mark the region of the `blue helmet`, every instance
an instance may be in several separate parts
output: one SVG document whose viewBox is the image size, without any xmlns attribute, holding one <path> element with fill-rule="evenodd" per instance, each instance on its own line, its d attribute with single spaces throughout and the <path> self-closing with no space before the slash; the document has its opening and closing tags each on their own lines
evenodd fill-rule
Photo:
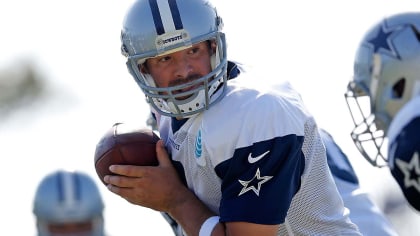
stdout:
<svg viewBox="0 0 420 236">
<path fill-rule="evenodd" d="M 184 118 L 205 110 L 221 98 L 226 85 L 227 75 L 227 65 L 225 36 L 222 31 L 223 23 L 215 8 L 206 0 L 136 0 L 125 17 L 121 34 L 121 53 L 127 57 L 127 66 L 129 71 L 146 96 L 147 101 L 153 109 L 163 115 Z M 157 57 L 189 48 L 193 45 L 208 40 L 216 45 L 216 50 L 211 59 L 212 72 L 194 81 L 180 85 L 163 88 L 157 88 L 151 75 L 143 72 L 138 67 L 149 58 Z M 195 89 L 180 94 L 175 92 L 190 87 L 195 87 Z"/>
<path fill-rule="evenodd" d="M 104 223 L 103 216 L 104 204 L 96 184 L 88 175 L 80 172 L 76 172 L 59 170 L 48 175 L 42 179 L 37 188 L 33 204 L 33 212 L 36 217 L 38 236 L 63 235 L 67 234 L 59 232 L 68 225 L 77 225 L 83 228 L 74 233 L 68 235 L 104 236 Z"/>
<path fill-rule="evenodd" d="M 420 13 L 400 13 L 381 20 L 367 31 L 360 44 L 355 57 L 353 79 L 349 82 L 345 96 L 355 126 L 351 134 L 353 140 L 359 150 L 370 163 L 375 166 L 387 165 L 387 159 L 385 153 L 387 140 L 385 138 L 392 120 L 398 111 L 411 99 L 420 93 Z"/>
</svg>

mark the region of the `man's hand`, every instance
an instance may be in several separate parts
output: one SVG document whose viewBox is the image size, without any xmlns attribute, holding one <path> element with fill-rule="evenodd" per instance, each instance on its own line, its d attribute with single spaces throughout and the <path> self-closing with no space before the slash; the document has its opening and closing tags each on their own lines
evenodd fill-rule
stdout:
<svg viewBox="0 0 420 236">
<path fill-rule="evenodd" d="M 117 175 L 109 175 L 105 176 L 104 180 L 109 190 L 114 193 L 122 197 L 132 204 L 140 205 L 146 207 L 159 211 L 169 212 L 172 208 L 176 206 L 186 199 L 183 195 L 188 195 L 192 194 L 181 181 L 169 158 L 168 154 L 163 144 L 162 139 L 156 144 L 156 149 L 159 165 L 157 166 L 144 166 L 122 165 L 111 165 L 109 170 Z"/>
</svg>

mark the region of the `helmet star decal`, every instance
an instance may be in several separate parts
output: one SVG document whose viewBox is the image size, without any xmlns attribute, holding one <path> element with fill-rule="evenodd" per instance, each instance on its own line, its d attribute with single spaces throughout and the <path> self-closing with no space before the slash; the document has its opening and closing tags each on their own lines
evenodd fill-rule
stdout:
<svg viewBox="0 0 420 236">
<path fill-rule="evenodd" d="M 242 186 L 244 186 L 238 195 L 239 196 L 251 190 L 258 196 L 259 196 L 259 194 L 262 184 L 270 180 L 273 176 L 263 176 L 261 177 L 259 168 L 258 168 L 255 175 L 252 179 L 248 181 L 238 180 Z"/>
<path fill-rule="evenodd" d="M 392 31 L 386 32 L 384 29 L 384 25 L 381 26 L 383 27 L 379 27 L 379 31 L 375 38 L 368 40 L 368 43 L 372 44 L 374 53 L 375 52 L 376 54 L 381 48 L 386 50 L 398 58 L 399 58 L 399 56 L 394 50 L 388 39 L 391 34 L 395 32 L 395 30 L 390 30 Z"/>
<path fill-rule="evenodd" d="M 405 162 L 399 159 L 396 159 L 396 164 L 402 172 L 404 175 L 404 184 L 406 188 L 413 187 L 418 191 L 420 192 L 420 164 L 419 153 L 415 152 L 410 162 Z"/>
</svg>

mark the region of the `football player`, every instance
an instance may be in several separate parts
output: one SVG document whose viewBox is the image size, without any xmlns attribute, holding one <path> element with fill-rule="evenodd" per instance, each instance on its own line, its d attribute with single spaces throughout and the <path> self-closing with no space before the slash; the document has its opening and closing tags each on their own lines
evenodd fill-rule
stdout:
<svg viewBox="0 0 420 236">
<path fill-rule="evenodd" d="M 104 205 L 98 188 L 93 179 L 86 174 L 72 171 L 59 170 L 45 176 L 39 184 L 36 191 L 33 204 L 33 213 L 36 219 L 37 236 L 104 236 L 104 224 L 103 213 Z"/>
<path fill-rule="evenodd" d="M 420 13 L 408 12 L 393 15 L 385 18 L 374 25 L 367 31 L 359 46 L 355 59 L 353 79 L 349 82 L 345 96 L 355 127 L 351 133 L 352 138 L 358 149 L 366 159 L 374 166 L 389 166 L 392 175 L 397 182 L 408 202 L 415 209 L 420 211 L 420 161 L 419 157 L 420 143 L 419 133 L 420 125 L 419 111 L 420 81 Z"/>
<path fill-rule="evenodd" d="M 391 223 L 371 199 L 367 192 L 362 189 L 359 183 L 359 180 L 347 156 L 327 131 L 321 129 L 320 133 L 326 148 L 328 165 L 330 169 L 338 190 L 343 200 L 345 207 L 349 209 L 350 213 L 350 218 L 358 227 L 363 236 L 390 235 L 398 235 Z"/>
<path fill-rule="evenodd" d="M 390 125 L 387 137 L 389 141 L 388 152 L 390 169 L 393 176 L 399 185 L 405 197 L 411 206 L 418 211 L 420 211 L 420 158 L 419 160 L 420 151 L 420 95 L 410 100 L 396 115 Z"/>
<path fill-rule="evenodd" d="M 160 115 L 158 124 L 161 140 L 157 144 L 158 166 L 151 167 L 124 165 L 111 165 L 110 170 L 117 175 L 107 175 L 104 179 L 110 191 L 121 196 L 131 203 L 168 213 L 182 228 L 186 235 L 316 235 L 361 235 L 356 225 L 352 223 L 328 168 L 325 149 L 315 120 L 307 110 L 298 93 L 289 87 L 275 92 L 246 85 L 242 79 L 228 80 L 231 76 L 247 77 L 246 73 L 239 73 L 236 64 L 227 60 L 225 35 L 222 31 L 222 20 L 210 2 L 205 0 L 138 0 L 133 3 L 125 18 L 121 35 L 122 52 L 127 58 L 127 66 L 152 108 Z"/>
</svg>

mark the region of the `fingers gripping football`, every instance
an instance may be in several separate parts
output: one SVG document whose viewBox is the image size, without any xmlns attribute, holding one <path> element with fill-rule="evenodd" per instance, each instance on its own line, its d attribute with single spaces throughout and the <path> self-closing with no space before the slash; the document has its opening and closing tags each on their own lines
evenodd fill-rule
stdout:
<svg viewBox="0 0 420 236">
<path fill-rule="evenodd" d="M 96 172 L 101 181 L 105 184 L 103 176 L 115 174 L 108 169 L 112 165 L 125 165 L 148 166 L 158 166 L 158 160 L 156 154 L 156 144 L 160 139 L 158 135 L 149 128 L 132 126 L 122 123 L 116 123 L 101 137 L 96 147 L 94 158 L 94 163 Z"/>
</svg>

